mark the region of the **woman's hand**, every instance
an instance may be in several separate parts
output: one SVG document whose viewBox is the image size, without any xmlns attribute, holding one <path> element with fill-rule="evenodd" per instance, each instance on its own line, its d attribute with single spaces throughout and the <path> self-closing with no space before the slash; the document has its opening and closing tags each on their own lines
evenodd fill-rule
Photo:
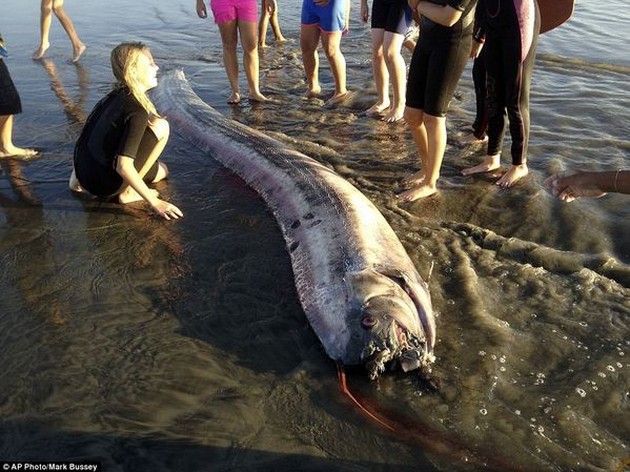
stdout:
<svg viewBox="0 0 630 472">
<path fill-rule="evenodd" d="M 369 19 L 369 9 L 367 0 L 361 0 L 361 7 L 360 11 L 361 19 L 364 23 L 367 23 Z"/>
<path fill-rule="evenodd" d="M 197 13 L 200 18 L 207 18 L 207 9 L 204 0 L 197 0 L 196 3 L 196 9 Z"/>
<path fill-rule="evenodd" d="M 472 59 L 476 59 L 479 55 L 483 47 L 484 43 L 473 40 L 472 43 L 470 57 Z"/>
<path fill-rule="evenodd" d="M 176 219 L 183 217 L 182 211 L 176 206 L 161 199 L 157 198 L 150 204 L 155 212 L 167 220 Z"/>
</svg>

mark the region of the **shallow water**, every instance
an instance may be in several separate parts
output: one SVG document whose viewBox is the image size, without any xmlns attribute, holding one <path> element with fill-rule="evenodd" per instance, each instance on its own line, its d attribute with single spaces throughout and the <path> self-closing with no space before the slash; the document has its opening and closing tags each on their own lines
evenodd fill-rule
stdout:
<svg viewBox="0 0 630 472">
<path fill-rule="evenodd" d="M 41 148 L 42 157 L 28 163 L 4 160 L 0 177 L 0 360 L 0 460 L 98 459 L 107 471 L 214 470 L 487 470 L 612 471 L 630 455 L 629 404 L 630 247 L 628 197 L 617 195 L 564 205 L 547 194 L 540 184 L 549 173 L 563 169 L 615 169 L 629 166 L 630 95 L 626 15 L 609 22 L 604 11 L 626 11 L 621 1 L 580 2 L 570 23 L 541 37 L 532 93 L 531 176 L 511 191 L 497 189 L 490 177 L 461 177 L 460 169 L 482 158 L 483 150 L 459 147 L 452 137 L 467 130 L 475 106 L 469 69 L 465 72 L 449 115 L 450 138 L 437 197 L 403 206 L 396 201 L 397 181 L 419 165 L 405 125 L 388 126 L 362 115 L 375 98 L 369 58 L 369 30 L 359 23 L 355 4 L 350 33 L 343 43 L 353 98 L 337 109 L 300 98 L 304 90 L 298 39 L 298 2 L 281 2 L 283 30 L 290 42 L 265 49 L 261 62 L 262 88 L 276 103 L 229 108 L 216 26 L 196 18 L 193 2 L 66 2 L 66 7 L 88 48 L 78 67 L 67 62 L 71 48 L 58 23 L 54 23 L 48 62 L 29 59 L 37 44 L 38 2 L 4 0 L 0 28 L 12 53 L 8 65 L 23 98 L 24 113 L 16 119 L 15 143 Z M 359 372 L 349 372 L 349 387 L 380 416 L 398 424 L 394 434 L 364 416 L 338 389 L 335 369 L 309 327 L 297 300 L 289 261 L 280 232 L 261 200 L 240 181 L 175 134 L 164 156 L 173 176 L 158 189 L 185 212 L 184 220 L 169 223 L 151 217 L 142 205 L 127 208 L 75 198 L 66 188 L 73 146 L 87 113 L 111 85 L 108 52 L 123 39 L 147 41 L 162 69 L 182 67 L 200 97 L 228 116 L 260 130 L 334 168 L 372 199 L 391 223 L 421 273 L 428 278 L 438 318 L 435 373 L 440 392 L 429 392 L 412 377 L 392 372 L 373 385 Z M 325 91 L 333 91 L 324 59 L 321 74 Z"/>
</svg>

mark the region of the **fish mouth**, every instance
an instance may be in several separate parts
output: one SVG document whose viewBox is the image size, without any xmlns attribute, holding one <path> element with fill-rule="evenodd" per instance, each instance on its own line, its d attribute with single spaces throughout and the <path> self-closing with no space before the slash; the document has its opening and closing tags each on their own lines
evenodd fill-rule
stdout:
<svg viewBox="0 0 630 472">
<path fill-rule="evenodd" d="M 377 331 L 373 331 L 362 354 L 363 359 L 370 379 L 376 381 L 390 363 L 394 368 L 397 364 L 405 372 L 419 369 L 422 374 L 427 374 L 431 371 L 429 366 L 434 360 L 434 356 L 427 352 L 425 340 L 414 335 L 391 317 L 390 322 L 384 327 Z"/>
</svg>

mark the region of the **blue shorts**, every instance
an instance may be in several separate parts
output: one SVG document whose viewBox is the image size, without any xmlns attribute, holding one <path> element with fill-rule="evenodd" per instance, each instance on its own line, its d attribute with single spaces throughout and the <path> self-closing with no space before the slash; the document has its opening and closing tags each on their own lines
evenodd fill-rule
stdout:
<svg viewBox="0 0 630 472">
<path fill-rule="evenodd" d="M 317 6 L 314 0 L 303 0 L 301 16 L 301 22 L 303 26 L 310 26 L 317 25 L 323 32 L 343 32 L 347 31 L 347 12 L 348 0 L 330 0 L 326 6 Z"/>
</svg>

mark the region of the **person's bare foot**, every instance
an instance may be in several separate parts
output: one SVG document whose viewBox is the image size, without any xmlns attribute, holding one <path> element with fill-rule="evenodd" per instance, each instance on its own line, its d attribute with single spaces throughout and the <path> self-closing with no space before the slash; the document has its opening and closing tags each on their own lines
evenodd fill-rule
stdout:
<svg viewBox="0 0 630 472">
<path fill-rule="evenodd" d="M 321 88 L 319 85 L 309 89 L 305 92 L 304 97 L 308 99 L 313 98 L 319 97 L 321 94 Z"/>
<path fill-rule="evenodd" d="M 397 195 L 397 198 L 403 202 L 412 202 L 416 200 L 428 197 L 437 193 L 437 187 L 432 185 L 426 184 L 422 184 L 422 185 L 414 187 L 401 193 Z"/>
<path fill-rule="evenodd" d="M 6 158 L 10 157 L 15 158 L 26 160 L 36 156 L 39 154 L 39 151 L 32 149 L 26 148 L 22 148 L 12 145 L 5 148 L 0 149 L 0 158 Z"/>
<path fill-rule="evenodd" d="M 471 167 L 465 168 L 461 171 L 463 175 L 471 175 L 473 174 L 490 172 L 496 170 L 500 168 L 500 153 L 492 156 L 487 156 L 481 164 Z"/>
<path fill-rule="evenodd" d="M 144 200 L 145 199 L 132 188 L 133 187 L 128 186 L 118 195 L 118 199 L 121 204 L 126 204 Z M 158 191 L 154 189 L 149 189 L 149 193 L 156 197 L 159 195 Z"/>
<path fill-rule="evenodd" d="M 396 123 L 402 121 L 404 118 L 404 107 L 402 108 L 392 108 L 389 112 L 382 120 L 383 121 L 387 123 Z"/>
<path fill-rule="evenodd" d="M 508 171 L 496 182 L 496 186 L 497 185 L 504 188 L 508 188 L 513 186 L 522 178 L 528 175 L 529 172 L 526 164 L 521 164 L 519 165 L 512 165 Z"/>
<path fill-rule="evenodd" d="M 423 184 L 426 177 L 424 171 L 420 170 L 403 178 L 400 183 L 401 186 L 406 188 L 419 186 Z"/>
<path fill-rule="evenodd" d="M 78 47 L 74 47 L 72 62 L 77 63 L 86 49 L 86 48 L 85 44 L 81 43 Z"/>
<path fill-rule="evenodd" d="M 483 138 L 479 138 L 476 136 L 471 132 L 460 137 L 458 140 L 462 145 L 477 144 L 482 144 L 487 142 L 488 140 L 488 136 L 484 134 Z"/>
<path fill-rule="evenodd" d="M 89 195 L 89 191 L 88 193 L 80 184 L 76 176 L 76 175 L 74 168 L 69 179 L 69 181 L 68 185 L 71 191 L 78 193 L 87 194 Z"/>
<path fill-rule="evenodd" d="M 335 93 L 326 103 L 330 105 L 338 104 L 342 102 L 350 96 L 350 92 L 348 90 L 339 93 Z"/>
<path fill-rule="evenodd" d="M 45 54 L 50 45 L 51 44 L 47 43 L 45 44 L 40 45 L 40 47 L 33 53 L 32 57 L 34 60 L 38 60 L 44 57 Z"/>
<path fill-rule="evenodd" d="M 366 116 L 375 117 L 379 117 L 379 118 L 383 117 L 383 116 L 388 109 L 390 105 L 389 102 L 379 103 L 378 102 L 373 105 L 365 112 Z"/>
<path fill-rule="evenodd" d="M 229 98 L 228 97 L 227 103 L 233 105 L 239 104 L 241 100 L 241 97 L 239 92 L 235 92 L 233 91 Z"/>
<path fill-rule="evenodd" d="M 266 102 L 271 100 L 262 94 L 263 93 L 257 92 L 252 93 L 251 91 L 248 97 L 249 101 L 262 102 Z"/>
</svg>

